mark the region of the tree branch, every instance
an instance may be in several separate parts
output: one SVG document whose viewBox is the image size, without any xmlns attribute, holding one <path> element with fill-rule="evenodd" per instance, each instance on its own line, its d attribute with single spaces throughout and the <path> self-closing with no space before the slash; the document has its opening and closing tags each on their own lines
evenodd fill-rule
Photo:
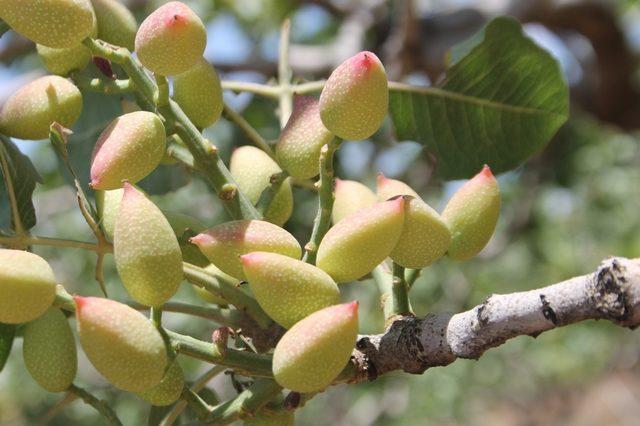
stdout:
<svg viewBox="0 0 640 426">
<path fill-rule="evenodd" d="M 504 295 L 491 295 L 481 304 L 468 311 L 453 315 L 449 313 L 429 314 L 425 318 L 405 317 L 392 323 L 384 334 L 359 336 L 351 362 L 337 381 L 359 382 L 365 380 L 373 380 L 380 375 L 395 370 L 402 370 L 408 373 L 421 374 L 431 367 L 450 365 L 458 358 L 477 359 L 487 350 L 501 345 L 511 338 L 523 335 L 537 336 L 544 331 L 590 319 L 600 319 L 609 320 L 620 326 L 634 328 L 640 325 L 640 258 L 632 259 L 614 257 L 604 261 L 594 273 L 577 277 L 539 289 Z"/>
</svg>

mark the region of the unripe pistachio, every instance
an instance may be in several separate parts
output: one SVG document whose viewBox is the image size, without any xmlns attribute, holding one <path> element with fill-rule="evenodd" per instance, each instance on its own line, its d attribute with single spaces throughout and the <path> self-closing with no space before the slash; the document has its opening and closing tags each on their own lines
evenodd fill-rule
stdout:
<svg viewBox="0 0 640 426">
<path fill-rule="evenodd" d="M 275 380 L 282 386 L 297 392 L 314 392 L 321 391 L 335 379 L 346 365 L 349 360 L 356 341 L 358 330 L 358 302 L 351 302 L 345 304 L 330 306 L 312 314 L 297 323 L 289 330 L 285 334 L 278 343 L 275 349 L 273 359 L 273 371 Z"/>
<path fill-rule="evenodd" d="M 332 212 L 332 219 L 334 224 L 363 208 L 374 205 L 377 201 L 376 195 L 366 186 L 356 181 L 336 179 L 334 192 L 335 196 Z"/>
<path fill-rule="evenodd" d="M 259 252 L 252 252 L 241 257 L 244 273 L 250 284 L 251 290 L 259 304 L 270 317 L 283 327 L 288 328 L 312 313 L 329 306 L 339 303 L 340 292 L 332 278 L 322 270 L 305 262 L 275 253 Z"/>
<path fill-rule="evenodd" d="M 94 148 L 90 174 L 92 189 L 110 190 L 120 188 L 124 180 L 135 183 L 147 176 L 157 167 L 164 154 L 166 143 L 165 129 L 163 123 L 157 115 L 146 111 L 137 111 L 120 116 L 112 121 L 100 136 Z"/>
<path fill-rule="evenodd" d="M 55 74 L 62 76 L 66 76 L 73 71 L 81 70 L 85 68 L 92 58 L 92 53 L 87 47 L 80 43 L 71 47 L 59 48 L 53 48 L 38 44 L 36 46 L 38 55 L 46 69 Z M 97 21 L 94 16 L 93 28 L 90 37 L 96 37 L 98 30 Z"/>
<path fill-rule="evenodd" d="M 124 190 L 122 187 L 118 189 L 110 190 L 99 190 L 95 191 L 96 205 L 101 222 L 101 226 L 105 234 L 110 241 L 113 241 L 113 235 L 117 214 L 118 213 Z"/>
<path fill-rule="evenodd" d="M 82 40 L 91 34 L 95 19 L 93 9 L 89 0 L 0 0 L 0 18 L 6 22 L 17 32 L 36 43 L 55 48 L 71 47 L 80 44 Z"/>
<path fill-rule="evenodd" d="M 406 184 L 398 180 L 386 178 L 383 174 L 379 174 L 377 181 L 377 191 L 379 199 L 383 200 L 400 195 L 406 195 L 410 197 L 405 202 L 405 219 L 402 233 L 397 244 L 389 255 L 392 260 L 403 267 L 421 269 L 431 264 L 445 253 L 450 244 L 451 236 L 449 229 L 438 213 L 421 199 L 417 193 Z"/>
<path fill-rule="evenodd" d="M 85 68 L 91 59 L 91 53 L 88 48 L 81 44 L 67 48 L 51 48 L 41 45 L 36 45 L 38 54 L 46 69 L 55 74 L 65 76 L 73 71 Z"/>
<path fill-rule="evenodd" d="M 173 76 L 186 71 L 195 65 L 202 57 L 206 44 L 206 33 L 204 25 L 198 16 L 186 5 L 176 0 L 163 5 L 148 16 L 141 24 L 135 39 L 135 49 L 139 59 L 144 66 L 155 73 L 166 76 Z"/>
<path fill-rule="evenodd" d="M 196 295 L 206 302 L 219 305 L 222 307 L 226 307 L 228 304 L 227 300 L 203 288 L 194 285 L 193 287 L 196 293 Z M 223 281 L 237 286 L 240 282 L 239 280 L 225 273 L 213 264 L 209 264 L 203 268 L 210 274 L 214 276 L 216 280 Z M 193 247 L 198 250 L 196 246 Z"/>
<path fill-rule="evenodd" d="M 353 281 L 361 278 L 372 270 L 388 256 L 396 245 L 402 232 L 404 220 L 404 198 L 400 198 L 376 204 L 367 208 L 362 209 L 342 220 L 329 229 L 318 247 L 316 265 L 325 271 L 338 283 Z"/>
<path fill-rule="evenodd" d="M 135 18 L 128 8 L 116 0 L 91 0 L 97 20 L 98 30 L 98 35 L 100 39 L 117 46 L 121 46 L 133 51 L 134 47 L 137 25 Z"/>
<path fill-rule="evenodd" d="M 243 422 L 243 426 L 294 426 L 295 422 L 295 412 L 292 410 L 287 410 L 285 411 L 278 411 L 274 413 L 264 412 L 258 412 L 254 417 L 246 418 Z"/>
<path fill-rule="evenodd" d="M 48 263 L 41 257 L 25 251 L 8 249 L 0 249 L 0 322 L 4 323 L 15 324 L 31 321 L 43 315 L 54 302 L 56 282 L 55 277 Z"/>
<path fill-rule="evenodd" d="M 138 396 L 144 400 L 155 406 L 167 406 L 172 404 L 179 399 L 184 387 L 184 373 L 177 361 L 175 359 L 160 382 L 160 383 L 146 390 L 137 393 Z"/>
<path fill-rule="evenodd" d="M 320 118 L 318 101 L 314 97 L 296 96 L 294 100 L 294 106 L 292 114 L 282 132 L 276 147 L 276 152 L 279 163 L 291 176 L 301 179 L 311 178 L 319 174 L 319 159 L 322 146 L 331 142 L 335 136 L 326 129 Z"/>
<path fill-rule="evenodd" d="M 50 125 L 55 121 L 65 127 L 71 127 L 79 117 L 82 109 L 82 96 L 77 87 L 67 80 L 58 76 L 45 76 L 31 82 L 24 86 L 11 96 L 0 108 L 0 133 L 21 139 L 29 139 L 36 140 L 48 138 Z"/>
<path fill-rule="evenodd" d="M 75 296 L 78 335 L 84 351 L 92 365 L 113 385 L 125 391 L 140 392 L 157 385 L 163 379 L 167 362 L 167 353 L 163 339 L 156 327 L 142 314 L 129 306 L 107 299 Z"/>
<path fill-rule="evenodd" d="M 251 203 L 257 204 L 263 192 L 270 184 L 270 180 L 273 175 L 282 172 L 276 162 L 263 151 L 253 146 L 242 146 L 233 152 L 230 162 L 230 171 L 240 188 L 246 195 Z M 293 198 L 290 181 L 286 179 L 277 191 L 265 213 L 265 220 L 280 226 L 288 220 L 293 210 Z"/>
<path fill-rule="evenodd" d="M 389 99 L 387 78 L 384 68 L 377 56 L 371 52 L 363 51 L 345 61 L 335 69 L 325 84 L 320 97 L 320 114 L 323 122 L 327 129 L 341 138 L 351 140 L 359 140 L 368 138 L 378 130 L 387 113 Z"/>
<path fill-rule="evenodd" d="M 149 306 L 160 306 L 176 293 L 183 276 L 182 256 L 178 242 L 168 222 L 161 212 L 146 196 L 126 182 L 121 205 L 117 215 L 114 233 L 114 251 L 116 267 L 124 286 L 133 299 L 142 304 Z"/>
<path fill-rule="evenodd" d="M 212 65 L 203 58 L 199 58 L 201 59 L 192 67 L 186 71 L 175 76 L 173 80 L 173 99 L 177 102 L 188 117 L 197 127 L 204 128 L 208 127 L 215 123 L 220 117 L 223 108 L 222 89 L 219 77 Z"/>
<path fill-rule="evenodd" d="M 451 258 L 458 260 L 465 260 L 474 256 L 484 248 L 493 234 L 498 220 L 501 202 L 498 184 L 489 167 L 485 165 L 481 171 L 458 190 L 449 201 L 442 214 L 443 219 L 449 227 L 452 237 L 448 253 Z"/>
<path fill-rule="evenodd" d="M 51 392 L 60 392 L 66 390 L 72 383 L 75 377 L 77 369 L 77 355 L 75 341 L 67 319 L 60 309 L 50 308 L 45 314 L 25 326 L 23 341 L 23 355 L 26 368 L 37 383 L 45 389 Z"/>
<path fill-rule="evenodd" d="M 261 251 L 277 253 L 294 258 L 299 259 L 301 255 L 301 247 L 295 238 L 287 231 L 266 221 L 252 220 L 237 220 L 218 225 L 192 238 L 191 242 L 197 245 L 207 258 L 222 271 L 240 280 L 246 280 L 240 256 L 256 251 Z"/>
</svg>

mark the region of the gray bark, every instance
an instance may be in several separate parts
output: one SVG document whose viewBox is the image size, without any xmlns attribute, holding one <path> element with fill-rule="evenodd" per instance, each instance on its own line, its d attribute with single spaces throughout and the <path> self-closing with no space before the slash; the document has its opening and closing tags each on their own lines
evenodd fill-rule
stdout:
<svg viewBox="0 0 640 426">
<path fill-rule="evenodd" d="M 359 336 L 352 359 L 355 372 L 350 381 L 373 380 L 380 375 L 395 370 L 402 370 L 408 373 L 421 374 L 431 367 L 448 365 L 459 358 L 476 359 L 489 349 L 501 345 L 511 338 L 523 335 L 536 336 L 545 331 L 589 319 L 605 319 L 624 327 L 634 328 L 640 324 L 640 258 L 631 260 L 625 258 L 616 257 L 604 260 L 595 272 L 535 290 L 502 295 L 491 295 L 481 304 L 468 311 L 456 314 L 444 313 L 428 315 L 424 318 L 404 317 L 393 322 L 384 334 Z"/>
</svg>

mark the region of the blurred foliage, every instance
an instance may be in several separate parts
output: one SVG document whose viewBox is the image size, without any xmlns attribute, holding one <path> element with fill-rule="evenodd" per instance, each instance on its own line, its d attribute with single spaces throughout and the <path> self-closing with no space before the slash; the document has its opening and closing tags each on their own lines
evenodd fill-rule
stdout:
<svg viewBox="0 0 640 426">
<path fill-rule="evenodd" d="M 602 258 L 612 255 L 636 257 L 640 254 L 640 141 L 638 135 L 623 133 L 575 110 L 569 120 L 543 152 L 517 170 L 499 177 L 503 196 L 503 209 L 496 236 L 479 257 L 463 264 L 444 259 L 424 272 L 411 291 L 412 303 L 418 316 L 433 311 L 461 311 L 483 301 L 489 294 L 527 290 L 592 271 Z M 423 425 L 426 419 L 434 423 L 476 423 L 502 403 L 522 408 L 545 396 L 566 389 L 583 388 L 599 375 L 618 369 L 630 370 L 639 366 L 640 335 L 607 323 L 589 322 L 545 333 L 537 338 L 521 337 L 487 353 L 478 361 L 460 360 L 446 368 L 436 368 L 419 377 L 398 373 L 379 378 L 376 382 L 336 387 L 315 397 L 296 415 L 300 425 L 366 424 Z M 317 6 L 295 1 L 198 1 L 187 2 L 212 23 L 230 16 L 253 47 L 271 52 L 277 41 L 277 30 L 284 16 L 293 16 L 293 41 L 314 45 L 331 39 L 341 26 L 340 18 Z M 370 141 L 344 144 L 339 153 L 337 169 L 340 177 L 359 180 L 373 187 L 376 172 L 383 171 L 390 177 L 404 179 L 440 211 L 457 184 L 431 179 L 431 167 L 415 142 L 392 142 L 390 123 Z M 42 391 L 28 375 L 21 358 L 21 342 L 18 338 L 0 380 L 0 424 L 42 424 L 48 419 L 52 425 L 105 424 L 93 409 L 77 401 L 49 418 L 42 417 L 64 397 Z M 75 197 L 49 144 L 25 142 L 19 148 L 28 154 L 45 183 L 37 186 L 34 199 L 38 221 L 33 234 L 90 241 L 92 235 L 77 209 Z M 172 182 L 174 191 L 152 198 L 163 209 L 195 216 L 208 226 L 227 220 L 216 198 L 198 177 L 187 180 L 178 166 L 165 166 L 160 182 Z M 99 118 L 79 121 L 69 147 L 78 175 L 87 177 L 93 142 L 103 127 L 119 110 L 118 97 L 90 96 L 85 112 Z M 69 291 L 100 296 L 99 286 L 93 279 L 95 255 L 78 250 L 37 247 L 35 251 L 48 259 Z M 145 424 L 150 408 L 135 396 L 110 389 L 80 352 L 79 383 L 109 401 L 126 424 Z M 274 140 L 279 132 L 275 102 L 246 95 L 227 95 L 265 138 Z M 380 332 L 384 324 L 374 283 L 365 281 L 343 286 L 343 298 L 361 301 L 361 333 Z M 316 197 L 308 191 L 295 188 L 296 211 L 286 227 L 302 242 L 307 239 L 316 208 Z M 214 141 L 227 161 L 234 146 L 248 143 L 238 129 L 223 120 L 205 132 Z M 208 340 L 212 324 L 200 319 L 170 314 L 165 317 L 169 328 Z M 106 259 L 107 289 L 111 297 L 124 301 L 127 297 L 117 277 L 112 257 Z M 236 394 L 226 374 L 211 381 L 208 397 L 226 399 Z M 23 74 L 42 67 L 33 53 L 12 62 L 11 71 Z M 209 366 L 182 356 L 180 360 L 188 380 L 195 380 Z M 313 30 L 300 35 L 295 30 L 307 22 L 297 17 L 314 10 L 319 24 Z M 183 286 L 175 300 L 202 304 L 190 287 Z M 136 12 L 139 19 L 162 2 L 151 1 Z M 182 424 L 193 422 L 191 415 L 185 415 Z M 158 191 L 150 184 L 146 188 L 154 195 Z"/>
</svg>

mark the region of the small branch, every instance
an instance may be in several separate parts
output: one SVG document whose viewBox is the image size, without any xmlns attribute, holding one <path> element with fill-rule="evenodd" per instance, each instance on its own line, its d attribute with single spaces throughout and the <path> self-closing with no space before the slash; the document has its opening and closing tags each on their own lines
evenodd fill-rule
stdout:
<svg viewBox="0 0 640 426">
<path fill-rule="evenodd" d="M 203 420 L 207 417 L 213 408 L 200 398 L 198 394 L 186 386 L 185 386 L 182 393 L 180 398 L 191 408 L 196 412 L 197 419 Z"/>
<path fill-rule="evenodd" d="M 271 357 L 250 352 L 227 348 L 223 352 L 213 343 L 203 341 L 168 330 L 165 331 L 170 338 L 172 347 L 175 352 L 214 364 L 227 366 L 235 370 L 242 375 L 262 377 L 272 377 Z"/>
<path fill-rule="evenodd" d="M 291 85 L 292 72 L 289 60 L 290 28 L 290 22 L 287 18 L 281 26 L 279 46 L 278 73 L 279 86 L 280 90 L 279 99 L 280 127 L 284 128 L 292 112 L 293 104 L 293 95 Z"/>
<path fill-rule="evenodd" d="M 235 219 L 261 219 L 261 216 L 243 192 L 239 190 L 231 174 L 218 155 L 217 148 L 210 143 L 190 121 L 178 105 L 171 99 L 166 107 L 161 108 L 161 112 L 166 119 L 174 123 L 176 131 L 194 158 L 194 165 L 203 172 L 209 184 L 216 192 L 231 216 Z M 231 197 L 227 196 L 228 192 L 226 188 L 231 185 L 236 188 Z"/>
<path fill-rule="evenodd" d="M 405 280 L 405 268 L 399 265 L 394 262 L 393 265 L 392 294 L 393 316 L 400 316 L 413 315 L 409 300 L 408 291 L 408 286 Z"/>
<path fill-rule="evenodd" d="M 160 112 L 169 124 L 173 125 L 192 155 L 198 168 L 205 176 L 210 186 L 216 191 L 230 215 L 236 219 L 260 219 L 261 217 L 244 193 L 238 189 L 229 171 L 219 157 L 216 148 L 207 140 L 201 134 L 178 105 L 167 97 L 168 89 L 162 81 L 160 89 L 148 75 L 138 60 L 125 48 L 113 46 L 100 40 L 94 40 L 88 37 L 83 42 L 94 54 L 119 64 L 127 74 L 139 92 L 144 96 L 139 100 L 148 111 L 151 107 L 158 106 Z M 231 197 L 226 196 L 225 188 L 233 184 L 236 188 Z"/>
<path fill-rule="evenodd" d="M 49 137 L 55 151 L 67 168 L 74 181 L 76 189 L 76 196 L 78 205 L 82 215 L 98 242 L 98 247 L 105 247 L 109 246 L 109 242 L 102 229 L 98 224 L 99 220 L 96 209 L 91 205 L 87 198 L 79 181 L 78 177 L 69 160 L 67 148 L 68 137 L 72 132 L 55 122 L 50 127 Z M 105 296 L 107 295 L 103 269 L 105 250 L 96 251 L 97 259 L 95 273 L 95 278 Z"/>
<path fill-rule="evenodd" d="M 96 409 L 105 419 L 110 425 L 122 425 L 121 421 L 118 418 L 113 410 L 109 407 L 105 401 L 99 399 L 87 392 L 87 391 L 72 384 L 67 391 L 73 394 L 80 398 L 86 403 Z"/>
<path fill-rule="evenodd" d="M 162 317 L 163 309 L 161 308 L 157 308 L 151 307 L 150 310 L 150 318 L 155 327 L 159 329 L 162 327 Z"/>
<path fill-rule="evenodd" d="M 511 338 L 523 335 L 536 336 L 545 331 L 590 319 L 605 319 L 624 327 L 634 328 L 640 325 L 640 260 L 616 257 L 604 261 L 594 273 L 577 277 L 539 289 L 504 295 L 492 295 L 483 303 L 468 311 L 453 315 L 449 313 L 431 314 L 422 319 L 409 316 L 394 321 L 384 334 L 359 336 L 351 362 L 337 380 L 355 382 L 374 379 L 380 375 L 396 370 L 402 370 L 408 373 L 421 374 L 430 367 L 445 366 L 459 358 L 478 359 L 485 351 L 501 345 Z"/>
<path fill-rule="evenodd" d="M 168 156 L 172 158 L 190 169 L 197 170 L 193 157 L 187 148 L 175 142 L 169 142 L 166 152 Z"/>
<path fill-rule="evenodd" d="M 68 239 L 62 239 L 38 236 L 25 235 L 21 236 L 16 235 L 12 236 L 8 236 L 0 235 L 0 245 L 12 247 L 23 247 L 33 245 L 67 248 L 74 248 L 81 249 L 98 253 L 109 253 L 113 251 L 113 248 L 110 244 L 102 247 L 94 243 L 79 241 Z"/>
<path fill-rule="evenodd" d="M 233 284 L 226 281 L 220 277 L 213 276 L 203 269 L 188 263 L 183 263 L 185 279 L 191 283 L 203 288 L 215 295 L 222 297 L 239 310 L 245 312 L 259 324 L 263 328 L 268 328 L 273 322 L 267 314 L 262 309 L 255 299 Z"/>
<path fill-rule="evenodd" d="M 269 155 L 273 159 L 275 160 L 275 154 L 272 148 L 262 136 L 238 113 L 231 108 L 225 103 L 223 109 L 223 116 L 228 120 L 236 125 L 245 135 L 249 141 Z"/>
<path fill-rule="evenodd" d="M 270 181 L 270 185 L 263 190 L 256 206 L 257 210 L 263 215 L 266 213 L 270 205 L 281 186 L 283 182 L 287 179 L 288 175 L 286 172 L 280 172 L 271 176 Z"/>
<path fill-rule="evenodd" d="M 75 74 L 70 77 L 79 88 L 95 92 L 106 94 L 120 94 L 133 92 L 136 89 L 130 79 L 120 79 L 114 80 L 110 79 L 96 78 L 89 77 L 81 74 Z"/>
<path fill-rule="evenodd" d="M 205 423 L 221 425 L 228 424 L 242 418 L 253 417 L 257 411 L 281 392 L 282 388 L 275 381 L 266 379 L 257 379 L 254 384 L 233 399 L 225 402 L 213 408 L 208 417 L 206 418 Z"/>
<path fill-rule="evenodd" d="M 323 89 L 326 80 L 321 80 L 317 81 L 309 82 L 299 84 L 294 86 L 293 91 L 294 94 L 304 95 L 319 92 Z"/>
<path fill-rule="evenodd" d="M 191 389 L 196 394 L 204 388 L 208 382 L 227 369 L 223 366 L 214 366 L 200 377 L 192 386 Z M 171 426 L 187 406 L 187 402 L 184 397 L 182 400 L 178 402 L 162 421 L 160 426 Z"/>
<path fill-rule="evenodd" d="M 267 98 L 278 99 L 280 95 L 280 88 L 278 87 L 255 83 L 247 82 L 235 81 L 231 81 L 227 80 L 221 82 L 223 90 L 230 90 L 237 93 L 244 92 L 252 93 L 257 95 L 262 96 Z"/>
<path fill-rule="evenodd" d="M 163 305 L 163 311 L 166 312 L 180 313 L 194 316 L 212 321 L 218 324 L 225 325 L 234 328 L 240 328 L 243 324 L 242 313 L 237 310 L 217 308 L 210 306 L 202 306 L 194 305 L 178 302 L 168 302 Z M 128 305 L 138 310 L 148 310 L 149 307 L 132 302 L 128 303 Z"/>
<path fill-rule="evenodd" d="M 69 312 L 75 312 L 76 307 L 73 298 L 66 290 L 62 285 L 58 284 L 56 287 L 56 293 L 53 305 L 54 306 Z"/>
<path fill-rule="evenodd" d="M 159 107 L 163 107 L 169 104 L 169 84 L 167 79 L 165 76 L 157 75 L 156 73 L 155 77 L 157 86 L 158 87 L 157 96 L 154 103 Z"/>
<path fill-rule="evenodd" d="M 315 264 L 317 250 L 322 239 L 330 227 L 331 218 L 331 214 L 335 197 L 333 192 L 334 180 L 333 158 L 342 141 L 340 138 L 335 137 L 329 144 L 323 146 L 321 150 L 319 163 L 320 175 L 318 194 L 319 199 L 317 213 L 309 242 L 305 246 L 305 253 L 303 259 L 306 263 Z"/>
</svg>

